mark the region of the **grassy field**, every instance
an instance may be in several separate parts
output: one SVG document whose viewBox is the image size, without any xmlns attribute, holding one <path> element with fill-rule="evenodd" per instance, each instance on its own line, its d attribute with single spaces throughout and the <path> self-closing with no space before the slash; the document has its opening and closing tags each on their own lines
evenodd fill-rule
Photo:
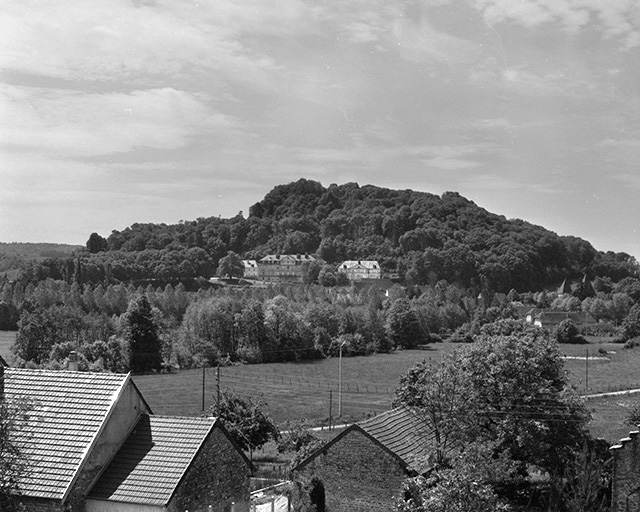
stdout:
<svg viewBox="0 0 640 512">
<path fill-rule="evenodd" d="M 220 369 L 220 389 L 249 394 L 268 404 L 271 415 L 280 424 L 288 419 L 306 418 L 310 422 L 320 424 L 328 422 L 330 406 L 334 420 L 338 416 L 339 359 L 326 360 L 300 363 L 279 363 L 225 367 Z M 342 420 L 351 422 L 388 409 L 401 375 L 417 362 L 427 357 L 441 357 L 438 351 L 413 350 L 378 356 L 342 358 Z M 193 415 L 202 412 L 202 370 L 190 370 L 171 375 L 135 376 L 135 381 L 154 411 L 159 414 Z M 217 389 L 215 369 L 206 369 L 205 374 L 205 410 L 213 405 Z"/>
<path fill-rule="evenodd" d="M 437 358 L 459 345 L 444 343 L 431 345 L 431 350 L 403 351 L 388 355 L 376 355 L 368 357 L 343 358 L 342 419 L 336 420 L 338 408 L 338 359 L 332 359 L 312 362 L 225 367 L 220 369 L 220 388 L 251 395 L 266 403 L 273 418 L 280 423 L 288 419 L 306 418 L 310 423 L 323 424 L 328 423 L 331 391 L 331 408 L 334 422 L 351 422 L 385 410 L 390 407 L 400 376 L 417 362 L 425 358 Z M 640 349 L 626 351 L 620 344 L 562 345 L 561 350 L 567 356 L 566 367 L 578 391 L 582 394 L 589 394 L 635 388 L 640 388 Z M 200 414 L 202 410 L 202 370 L 192 370 L 172 375 L 135 377 L 136 382 L 156 413 L 186 415 Z M 590 427 L 593 434 L 613 442 L 627 435 L 630 427 L 623 422 L 630 408 L 640 399 L 640 394 L 592 399 L 587 404 L 594 417 Z M 216 389 L 216 369 L 206 369 L 205 374 L 205 411 L 214 404 Z M 606 354 L 598 353 L 601 348 Z"/>
<path fill-rule="evenodd" d="M 427 350 L 402 351 L 387 355 L 380 354 L 367 357 L 343 358 L 342 418 L 338 420 L 338 358 L 300 363 L 280 363 L 224 367 L 220 369 L 220 388 L 250 395 L 266 404 L 271 415 L 280 424 L 289 419 L 306 418 L 311 424 L 328 424 L 330 406 L 334 422 L 351 422 L 388 409 L 401 375 L 417 362 L 427 358 L 436 358 L 460 345 L 443 343 L 431 345 Z M 565 364 L 578 391 L 585 394 L 640 388 L 640 348 L 629 350 L 618 344 L 591 343 L 587 345 L 562 345 L 561 350 L 567 357 Z M 203 370 L 189 370 L 167 375 L 136 376 L 134 380 L 156 414 L 192 416 L 202 414 Z M 589 427 L 594 435 L 614 442 L 627 435 L 631 427 L 623 422 L 631 407 L 640 402 L 640 394 L 592 399 L 587 404 L 594 417 Z M 206 411 L 214 405 L 217 391 L 216 369 L 206 369 L 204 383 L 204 402 Z M 16 333 L 0 331 L 0 355 L 8 359 Z"/>
<path fill-rule="evenodd" d="M 0 331 L 0 354 L 7 362 L 11 354 L 10 346 L 13 344 L 15 340 L 16 332 L 10 331 Z"/>
</svg>

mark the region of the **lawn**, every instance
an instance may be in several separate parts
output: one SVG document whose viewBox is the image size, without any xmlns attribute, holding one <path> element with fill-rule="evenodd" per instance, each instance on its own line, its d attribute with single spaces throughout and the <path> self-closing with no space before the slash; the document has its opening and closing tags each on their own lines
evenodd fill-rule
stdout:
<svg viewBox="0 0 640 512">
<path fill-rule="evenodd" d="M 220 389 L 251 395 L 266 403 L 274 420 L 281 424 L 288 419 L 305 418 L 313 424 L 327 424 L 330 410 L 334 421 L 338 414 L 339 403 L 339 359 L 333 358 L 320 361 L 296 363 L 277 363 L 258 365 L 242 365 L 220 368 Z M 440 350 L 406 350 L 387 355 L 379 354 L 366 357 L 342 358 L 342 422 L 351 422 L 390 408 L 394 392 L 402 375 L 417 362 L 429 357 L 440 357 Z M 193 415 L 202 413 L 203 370 L 190 370 L 171 375 L 136 376 L 134 380 L 155 412 L 161 414 Z M 214 403 L 217 392 L 216 369 L 206 369 L 204 384 L 205 410 L 209 409 Z"/>
<path fill-rule="evenodd" d="M 401 375 L 417 362 L 425 358 L 436 358 L 460 345 L 444 343 L 430 346 L 430 350 L 418 350 L 402 351 L 387 355 L 380 354 L 367 357 L 343 358 L 342 418 L 337 421 L 339 360 L 333 359 L 301 363 L 282 363 L 225 367 L 220 369 L 220 389 L 249 394 L 266 403 L 273 419 L 282 424 L 287 419 L 305 418 L 312 424 L 328 424 L 330 406 L 334 423 L 351 422 L 388 409 Z M 628 350 L 617 344 L 600 343 L 585 345 L 561 345 L 561 351 L 568 357 L 565 361 L 572 380 L 581 395 L 640 387 L 640 375 L 636 372 L 640 364 L 640 349 Z M 193 415 L 202 413 L 202 370 L 191 370 L 172 375 L 134 377 L 135 381 L 157 414 Z M 613 442 L 627 435 L 629 428 L 623 421 L 630 407 L 640 395 L 591 399 L 587 404 L 593 415 L 591 429 L 593 434 Z M 214 403 L 216 391 L 216 369 L 206 369 L 205 374 L 205 410 L 209 409 Z M 590 357 L 587 363 L 587 348 Z M 598 353 L 601 348 L 606 354 Z"/>
<path fill-rule="evenodd" d="M 8 361 L 11 355 L 10 347 L 14 343 L 17 332 L 13 331 L 0 331 L 0 354 L 4 359 Z"/>
</svg>

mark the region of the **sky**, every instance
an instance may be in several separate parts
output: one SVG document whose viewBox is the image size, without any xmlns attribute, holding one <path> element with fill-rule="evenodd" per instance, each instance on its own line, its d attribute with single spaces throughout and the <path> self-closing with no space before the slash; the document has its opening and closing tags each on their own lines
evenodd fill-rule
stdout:
<svg viewBox="0 0 640 512">
<path fill-rule="evenodd" d="M 84 244 L 93 231 L 105 236 L 138 222 L 172 223 L 210 216 L 232 217 L 263 198 L 275 186 L 305 178 L 319 181 L 325 186 L 350 182 L 439 194 L 454 190 L 491 212 L 541 225 L 559 234 L 585 237 L 599 250 L 623 251 L 640 258 L 640 2 L 633 0 L 114 0 L 79 1 L 3 0 L 0 16 L 0 242 L 48 242 Z"/>
</svg>

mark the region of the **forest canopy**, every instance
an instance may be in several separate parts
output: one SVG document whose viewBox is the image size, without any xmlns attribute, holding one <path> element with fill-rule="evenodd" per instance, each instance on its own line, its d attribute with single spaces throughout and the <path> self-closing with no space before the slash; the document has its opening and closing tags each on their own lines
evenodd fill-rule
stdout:
<svg viewBox="0 0 640 512">
<path fill-rule="evenodd" d="M 86 250 L 79 251 L 74 258 L 56 258 L 31 263 L 23 268 L 23 280 L 34 282 L 50 277 L 78 283 L 123 282 L 150 279 L 183 279 L 212 276 L 230 250 L 246 259 L 258 259 L 268 254 L 312 254 L 334 266 L 344 260 L 377 259 L 385 274 L 409 285 L 434 284 L 441 280 L 479 290 L 486 286 L 494 292 L 537 291 L 566 279 L 576 279 L 583 276 L 607 278 L 614 282 L 637 276 L 638 264 L 629 254 L 597 251 L 588 241 L 572 236 L 561 236 L 544 228 L 519 219 L 510 219 L 489 212 L 455 192 L 446 192 L 440 196 L 411 190 L 395 190 L 354 183 L 325 187 L 318 182 L 302 179 L 296 182 L 276 187 L 250 209 L 247 218 L 240 213 L 232 218 L 209 217 L 172 224 L 137 223 L 121 231 L 115 230 L 105 238 L 93 232 L 89 237 Z"/>
</svg>

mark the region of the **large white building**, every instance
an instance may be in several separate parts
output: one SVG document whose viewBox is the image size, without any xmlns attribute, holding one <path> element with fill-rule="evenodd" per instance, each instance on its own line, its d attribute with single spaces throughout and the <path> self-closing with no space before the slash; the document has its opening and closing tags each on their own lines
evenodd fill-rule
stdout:
<svg viewBox="0 0 640 512">
<path fill-rule="evenodd" d="M 315 257 L 309 255 L 291 254 L 284 254 L 282 255 L 269 255 L 259 260 L 258 265 L 260 279 L 267 281 L 283 282 L 302 282 L 306 271 L 304 265 L 316 261 Z"/>
<path fill-rule="evenodd" d="M 349 280 L 358 281 L 365 279 L 381 279 L 381 271 L 380 266 L 376 260 L 348 260 L 340 264 L 338 271 L 346 274 Z"/>
</svg>

